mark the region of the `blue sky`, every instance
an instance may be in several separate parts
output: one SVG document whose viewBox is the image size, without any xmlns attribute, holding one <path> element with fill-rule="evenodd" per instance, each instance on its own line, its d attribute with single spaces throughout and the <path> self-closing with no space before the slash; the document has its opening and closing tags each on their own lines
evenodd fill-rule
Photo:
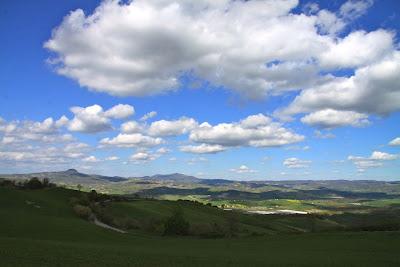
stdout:
<svg viewBox="0 0 400 267">
<path fill-rule="evenodd" d="M 400 56 L 398 36 L 400 21 L 400 5 L 395 1 L 282 1 L 278 4 L 270 1 L 199 1 L 194 4 L 189 1 L 137 1 L 132 2 L 100 1 L 3 1 L 0 7 L 0 30 L 3 40 L 0 44 L 0 173 L 14 173 L 75 168 L 83 172 L 113 175 L 136 176 L 178 172 L 206 178 L 257 179 L 368 179 L 397 180 L 400 170 L 400 113 Z M 145 120 L 140 118 L 153 110 L 156 115 Z"/>
</svg>

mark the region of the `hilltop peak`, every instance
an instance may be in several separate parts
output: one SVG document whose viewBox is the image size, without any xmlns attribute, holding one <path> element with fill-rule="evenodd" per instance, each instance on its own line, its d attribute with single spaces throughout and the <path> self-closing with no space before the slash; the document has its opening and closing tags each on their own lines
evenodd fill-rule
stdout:
<svg viewBox="0 0 400 267">
<path fill-rule="evenodd" d="M 64 172 L 71 174 L 75 174 L 80 173 L 75 169 L 69 169 Z"/>
</svg>

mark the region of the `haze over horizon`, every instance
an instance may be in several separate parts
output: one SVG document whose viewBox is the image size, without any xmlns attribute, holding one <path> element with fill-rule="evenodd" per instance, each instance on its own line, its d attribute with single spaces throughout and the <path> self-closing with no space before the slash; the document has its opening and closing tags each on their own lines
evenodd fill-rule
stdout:
<svg viewBox="0 0 400 267">
<path fill-rule="evenodd" d="M 141 176 L 171 173 L 182 173 L 198 177 L 242 180 L 353 179 L 400 180 L 400 45 L 399 41 L 400 7 L 397 1 L 298 1 L 294 0 L 238 1 L 219 0 L 183 1 L 150 0 L 120 1 L 40 1 L 21 3 L 7 0 L 0 5 L 0 29 L 4 41 L 0 45 L 1 64 L 0 117 L 0 173 L 22 173 L 64 170 L 74 168 L 81 172 L 117 176 Z"/>
</svg>

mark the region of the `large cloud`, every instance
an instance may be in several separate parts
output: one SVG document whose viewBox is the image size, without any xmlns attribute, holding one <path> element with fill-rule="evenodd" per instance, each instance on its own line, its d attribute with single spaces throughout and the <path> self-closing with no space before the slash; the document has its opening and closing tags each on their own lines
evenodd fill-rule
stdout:
<svg viewBox="0 0 400 267">
<path fill-rule="evenodd" d="M 281 123 L 275 122 L 269 117 L 262 114 L 255 114 L 247 117 L 239 122 L 225 123 L 221 123 L 213 126 L 206 122 L 199 124 L 195 119 L 184 117 L 174 120 L 163 120 L 155 121 L 149 125 L 145 123 L 141 123 L 134 121 L 129 121 L 122 124 L 121 129 L 122 133 L 113 138 L 105 138 L 100 141 L 101 145 L 111 145 L 123 147 L 147 147 L 156 146 L 165 142 L 162 138 L 167 137 L 173 137 L 188 134 L 191 144 L 181 145 L 179 151 L 198 154 L 216 153 L 224 151 L 231 147 L 244 147 L 248 146 L 257 147 L 268 147 L 281 146 L 299 142 L 304 140 L 304 136 L 297 134 L 286 128 Z"/>
<path fill-rule="evenodd" d="M 180 151 L 185 152 L 199 154 L 210 154 L 224 151 L 231 147 L 244 147 L 248 146 L 257 147 L 267 147 L 282 146 L 287 144 L 296 143 L 304 140 L 304 136 L 295 133 L 284 127 L 281 123 L 275 122 L 269 117 L 262 114 L 255 114 L 247 117 L 239 122 L 225 123 L 221 123 L 213 126 L 206 122 L 200 124 L 193 118 L 182 117 L 176 120 L 161 120 L 152 122 L 150 125 L 133 121 L 124 122 L 121 126 L 122 133 L 113 138 L 105 138 L 100 141 L 101 146 L 107 145 L 123 147 L 149 147 L 156 146 L 165 142 L 162 138 L 167 137 L 174 137 L 187 134 L 192 144 L 182 145 L 179 147 Z"/>
<path fill-rule="evenodd" d="M 368 33 L 361 31 L 354 32 L 334 43 L 331 43 L 326 51 L 319 56 L 320 62 L 321 65 L 326 68 L 352 68 L 364 65 L 380 59 L 387 54 L 393 49 L 392 45 L 393 41 L 393 34 L 383 30 L 379 30 Z"/>
<path fill-rule="evenodd" d="M 335 78 L 328 82 L 322 84 L 302 91 L 288 107 L 277 113 L 279 115 L 291 115 L 299 113 L 311 112 L 320 110 L 329 109 L 344 111 L 352 111 L 360 113 L 364 113 L 384 115 L 396 111 L 400 110 L 400 70 L 400 52 L 396 51 L 377 62 L 373 64 L 357 69 L 354 75 L 350 77 Z"/>
<path fill-rule="evenodd" d="M 230 123 L 221 123 L 213 126 L 208 123 L 203 123 L 190 132 L 190 140 L 197 143 L 212 145 L 217 145 L 225 147 L 251 146 L 256 147 L 272 147 L 295 143 L 303 140 L 304 136 L 294 133 L 283 127 L 281 123 L 274 122 L 268 117 L 261 114 L 250 116 L 238 122 Z"/>
<path fill-rule="evenodd" d="M 299 14 L 291 13 L 292 9 L 298 6 L 298 0 L 232 1 L 227 0 L 213 1 L 206 0 L 188 1 L 137 0 L 122 4 L 118 1 L 105 1 L 91 14 L 87 15 L 80 9 L 71 12 L 53 32 L 51 38 L 44 46 L 55 54 L 50 61 L 56 66 L 57 72 L 78 81 L 80 85 L 93 90 L 123 96 L 131 95 L 138 96 L 150 95 L 177 89 L 179 85 L 179 78 L 183 73 L 188 72 L 217 86 L 221 86 L 238 92 L 250 98 L 257 98 L 312 86 L 326 79 L 330 75 L 321 75 L 320 71 L 326 69 L 362 66 L 386 54 L 392 47 L 392 34 L 383 30 L 368 33 L 361 31 L 342 36 L 337 35 L 351 19 L 363 14 L 370 5 L 370 0 L 344 4 L 337 13 L 323 10 L 313 14 Z"/>
</svg>

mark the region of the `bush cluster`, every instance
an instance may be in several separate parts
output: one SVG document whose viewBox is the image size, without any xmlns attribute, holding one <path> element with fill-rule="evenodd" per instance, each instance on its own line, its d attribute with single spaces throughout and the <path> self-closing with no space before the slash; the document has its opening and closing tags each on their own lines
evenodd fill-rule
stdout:
<svg viewBox="0 0 400 267">
<path fill-rule="evenodd" d="M 91 209 L 89 207 L 78 204 L 76 204 L 73 206 L 73 210 L 77 216 L 78 215 L 81 218 L 88 220 L 89 220 L 93 217 Z"/>
<path fill-rule="evenodd" d="M 0 186 L 7 187 L 5 186 L 10 187 L 16 187 L 16 182 L 17 181 L 11 180 L 0 178 Z"/>
<path fill-rule="evenodd" d="M 165 219 L 147 218 L 133 218 L 125 216 L 117 216 L 111 213 L 107 206 L 114 200 L 114 196 L 110 196 L 98 193 L 94 190 L 88 193 L 81 193 L 79 197 L 70 198 L 70 202 L 73 207 L 75 213 L 81 218 L 91 220 L 91 214 L 95 216 L 102 222 L 120 229 L 128 230 L 131 229 L 140 229 L 147 232 L 155 234 L 183 236 L 188 235 L 198 236 L 208 238 L 212 238 L 231 237 L 236 236 L 239 229 L 237 219 L 235 214 L 226 214 L 225 220 L 220 222 L 198 223 L 190 224 L 185 217 L 183 210 L 178 208 L 173 211 L 172 215 Z M 199 202 L 180 200 L 177 202 L 183 202 L 194 205 L 202 206 L 205 205 Z M 117 202 L 121 199 L 115 199 Z"/>
<path fill-rule="evenodd" d="M 113 216 L 106 208 L 108 202 L 115 201 L 121 201 L 122 197 L 116 197 L 98 193 L 94 190 L 90 191 L 92 192 L 86 193 L 82 192 L 76 197 L 70 198 L 70 203 L 75 213 L 79 217 L 83 219 L 89 220 L 93 220 L 95 217 L 102 222 L 109 225 L 122 229 L 136 229 L 141 228 L 140 222 L 134 219 L 126 217 L 120 218 Z"/>
<path fill-rule="evenodd" d="M 175 210 L 171 217 L 168 218 L 165 223 L 164 228 L 164 235 L 188 235 L 189 233 L 190 226 L 189 222 L 185 220 L 182 210 L 177 209 L 179 210 Z"/>
<path fill-rule="evenodd" d="M 50 182 L 48 178 L 45 178 L 41 180 L 37 177 L 33 177 L 28 180 L 20 181 L 19 181 L 4 179 L 0 179 L 0 186 L 9 186 L 18 188 L 23 189 L 29 189 L 33 190 L 47 188 L 52 187 L 56 187 L 56 185 Z"/>
</svg>

